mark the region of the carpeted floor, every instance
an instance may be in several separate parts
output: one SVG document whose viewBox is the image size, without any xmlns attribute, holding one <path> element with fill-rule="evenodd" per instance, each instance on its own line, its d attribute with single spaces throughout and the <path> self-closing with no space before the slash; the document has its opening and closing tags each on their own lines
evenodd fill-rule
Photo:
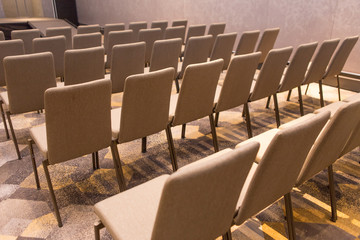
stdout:
<svg viewBox="0 0 360 240">
<path fill-rule="evenodd" d="M 21 149 L 23 160 L 17 160 L 13 142 L 6 139 L 3 124 L 0 122 L 0 239 L 94 239 L 93 224 L 97 219 L 93 211 L 94 204 L 108 197 L 118 193 L 118 189 L 110 149 L 105 149 L 99 152 L 101 169 L 92 171 L 91 155 L 86 156 L 50 167 L 50 171 L 64 226 L 59 228 L 52 210 L 52 206 L 41 162 L 43 159 L 36 146 L 35 151 L 42 190 L 36 190 L 29 152 L 25 142 L 29 137 L 28 128 L 44 123 L 44 114 L 28 113 L 13 116 L 12 120 Z M 292 192 L 296 234 L 298 239 L 360 239 L 360 150 L 356 149 L 336 162 L 334 166 L 338 212 L 338 221 L 334 223 L 330 221 L 330 208 L 326 172 L 322 172 Z M 148 137 L 148 151 L 141 154 L 141 139 L 118 146 L 128 187 L 133 187 L 163 174 L 172 172 L 165 131 Z M 287 239 L 287 229 L 284 217 L 284 201 L 280 200 L 242 225 L 233 227 L 233 239 Z M 178 159 L 180 167 L 212 154 L 213 148 L 208 117 L 203 119 L 187 124 L 186 139 L 180 139 L 181 127 L 172 128 Z M 220 149 L 231 148 L 247 138 L 246 126 L 241 116 L 242 107 L 221 113 L 217 130 Z M 271 104 L 270 110 L 265 108 L 266 99 L 249 104 L 254 136 L 277 126 Z M 300 116 L 296 93 L 287 103 L 285 93 L 279 95 L 279 104 L 282 124 Z M 314 83 L 304 98 L 305 113 L 310 113 L 319 108 L 318 87 Z M 324 94 L 327 104 L 337 100 L 337 92 L 335 88 L 324 86 Z M 121 95 L 113 95 L 113 107 L 121 106 Z M 112 239 L 106 231 L 101 230 L 102 239 Z M 355 93 L 347 91 L 342 91 L 343 99 Z"/>
</svg>

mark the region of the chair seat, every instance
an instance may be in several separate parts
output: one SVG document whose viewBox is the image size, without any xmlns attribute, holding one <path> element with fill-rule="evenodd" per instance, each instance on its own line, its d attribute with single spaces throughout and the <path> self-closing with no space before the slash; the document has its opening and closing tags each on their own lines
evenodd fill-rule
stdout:
<svg viewBox="0 0 360 240">
<path fill-rule="evenodd" d="M 145 240 L 151 239 L 152 230 L 154 225 L 159 204 L 163 187 L 169 175 L 163 175 L 138 186 L 121 193 L 95 204 L 95 212 L 110 233 L 114 239 L 129 240 L 137 239 L 138 240 L 147 239 Z"/>
<path fill-rule="evenodd" d="M 120 126 L 121 112 L 121 108 L 116 108 L 111 110 L 111 118 L 112 136 L 113 140 L 118 139 L 119 134 L 120 130 Z"/>
<path fill-rule="evenodd" d="M 360 100 L 360 93 L 358 93 L 354 95 L 343 100 L 345 102 L 349 102 L 357 100 Z"/>
<path fill-rule="evenodd" d="M 149 72 L 150 68 L 151 67 L 145 67 L 144 69 L 144 73 L 149 73 L 150 71 Z"/>
<path fill-rule="evenodd" d="M 332 103 L 315 111 L 314 113 L 316 114 L 321 113 L 326 111 L 330 111 L 331 115 L 330 114 L 330 118 L 333 117 L 333 116 L 340 107 L 346 104 L 346 102 L 336 102 Z"/>
<path fill-rule="evenodd" d="M 58 82 L 56 83 L 57 87 L 64 87 L 64 85 L 65 87 L 64 82 Z"/>
<path fill-rule="evenodd" d="M 215 107 L 219 100 L 220 95 L 222 87 L 222 86 L 217 85 L 214 99 L 214 107 Z"/>
<path fill-rule="evenodd" d="M 47 140 L 46 125 L 40 125 L 42 126 L 37 126 L 30 129 L 30 133 L 31 137 L 35 143 L 38 147 L 40 151 L 43 155 L 45 159 L 48 159 L 48 151 Z"/>
<path fill-rule="evenodd" d="M 111 74 L 105 74 L 104 79 L 108 80 L 111 79 Z"/>
<path fill-rule="evenodd" d="M 177 103 L 179 95 L 180 94 L 173 94 L 172 96 L 171 94 L 170 103 L 169 118 L 169 122 L 171 122 L 173 120 L 175 113 Z"/>
<path fill-rule="evenodd" d="M 4 111 L 8 111 L 9 109 L 9 105 L 8 92 L 6 91 L 4 92 L 0 92 L 0 99 L 2 100 L 4 107 Z"/>
<path fill-rule="evenodd" d="M 245 181 L 238 200 L 236 209 L 238 209 L 240 208 L 242 204 L 249 187 L 251 181 L 258 166 L 258 164 L 254 162 L 252 165 Z"/>
</svg>

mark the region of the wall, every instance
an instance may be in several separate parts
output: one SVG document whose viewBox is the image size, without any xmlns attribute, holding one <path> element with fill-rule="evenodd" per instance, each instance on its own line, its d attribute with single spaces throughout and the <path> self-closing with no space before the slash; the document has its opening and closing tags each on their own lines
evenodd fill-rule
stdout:
<svg viewBox="0 0 360 240">
<path fill-rule="evenodd" d="M 360 0 L 308 0 L 304 1 L 284 0 L 172 0 L 109 0 L 105 1 L 91 0 L 76 0 L 79 22 L 86 24 L 98 23 L 102 25 L 109 23 L 123 22 L 127 24 L 131 21 L 150 21 L 166 19 L 170 22 L 175 19 L 187 18 L 190 24 L 210 24 L 216 22 L 227 22 L 226 32 L 236 32 L 240 34 L 246 30 L 262 29 L 273 27 L 280 27 L 280 33 L 275 47 L 296 46 L 303 43 L 333 38 L 343 38 L 347 36 L 360 34 L 360 19 L 358 15 L 360 4 Z M 350 56 L 344 70 L 360 73 L 360 40 Z"/>
</svg>

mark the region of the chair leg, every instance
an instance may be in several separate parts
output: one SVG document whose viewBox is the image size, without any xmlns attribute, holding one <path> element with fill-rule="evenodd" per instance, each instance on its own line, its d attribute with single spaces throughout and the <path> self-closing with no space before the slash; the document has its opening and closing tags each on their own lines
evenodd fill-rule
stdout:
<svg viewBox="0 0 360 240">
<path fill-rule="evenodd" d="M 5 116 L 4 110 L 2 105 L 3 103 L 4 102 L 0 101 L 0 108 L 3 122 L 4 126 L 4 127 L 6 134 L 7 139 L 10 139 L 9 132 L 8 130 L 6 121 Z"/>
<path fill-rule="evenodd" d="M 274 103 L 275 109 L 275 113 L 277 126 L 279 129 L 280 124 L 281 126 L 280 119 L 279 110 L 278 106 L 277 95 L 276 92 L 273 96 Z"/>
<path fill-rule="evenodd" d="M 180 89 L 179 84 L 179 77 L 176 77 L 175 80 L 176 90 L 178 94 Z"/>
<path fill-rule="evenodd" d="M 165 128 L 168 144 L 171 160 L 173 171 L 175 172 L 178 168 L 177 160 L 176 155 L 173 139 L 170 125 L 167 125 L 166 130 Z"/>
<path fill-rule="evenodd" d="M 211 114 L 209 115 L 211 130 L 213 141 L 214 148 L 215 152 L 218 152 L 219 151 L 218 142 L 216 131 L 214 119 L 213 114 Z"/>
<path fill-rule="evenodd" d="M 215 126 L 218 127 L 219 115 L 221 113 L 217 112 L 215 115 Z"/>
<path fill-rule="evenodd" d="M 246 120 L 247 130 L 248 134 L 248 138 L 252 138 L 253 136 L 251 124 L 250 115 L 249 110 L 248 103 L 245 103 L 244 105 L 244 109 Z"/>
<path fill-rule="evenodd" d="M 142 153 L 145 153 L 147 148 L 147 144 L 146 146 L 147 142 L 147 137 L 143 137 L 142 140 Z"/>
<path fill-rule="evenodd" d="M 9 125 L 11 132 L 13 140 L 17 154 L 19 160 L 21 159 L 21 155 L 19 149 L 17 140 L 15 134 L 12 123 L 10 115 L 10 113 L 8 110 L 6 113 L 9 124 Z"/>
<path fill-rule="evenodd" d="M 95 240 L 100 240 L 100 230 L 105 227 L 101 221 L 99 220 L 96 222 L 95 222 L 94 226 Z"/>
<path fill-rule="evenodd" d="M 126 190 L 125 181 L 121 164 L 120 157 L 118 152 L 117 145 L 116 141 L 112 141 L 111 146 L 112 155 L 114 164 L 114 167 L 118 183 L 120 192 Z"/>
<path fill-rule="evenodd" d="M 58 207 L 54 192 L 48 169 L 48 167 L 49 163 L 47 159 L 43 161 L 43 166 L 47 182 L 50 194 L 54 209 L 56 217 L 58 222 L 58 226 L 61 227 L 63 226 L 61 218 Z"/>
<path fill-rule="evenodd" d="M 292 93 L 292 89 L 290 89 L 288 93 L 287 100 L 288 101 L 290 101 L 291 93 Z"/>
<path fill-rule="evenodd" d="M 181 137 L 183 140 L 185 138 L 186 128 L 186 124 L 182 124 L 182 128 Z"/>
<path fill-rule="evenodd" d="M 337 82 L 338 94 L 338 98 L 340 102 L 341 100 L 340 85 L 340 83 L 339 74 L 338 76 L 337 74 Z"/>
<path fill-rule="evenodd" d="M 95 152 L 96 166 L 97 169 L 100 169 L 99 158 L 99 153 L 98 152 L 99 151 Z"/>
<path fill-rule="evenodd" d="M 328 172 L 329 186 L 330 193 L 331 211 L 332 215 L 331 217 L 331 221 L 336 222 L 337 218 L 337 212 L 336 201 L 336 197 L 334 185 L 333 168 L 333 167 L 331 164 L 328 168 Z"/>
<path fill-rule="evenodd" d="M 271 96 L 269 96 L 267 100 L 266 108 L 268 109 L 270 104 Z"/>
<path fill-rule="evenodd" d="M 309 87 L 310 83 L 309 85 L 308 83 L 305 91 L 305 96 L 307 94 Z"/>
<path fill-rule="evenodd" d="M 288 194 L 284 195 L 285 204 L 286 216 L 287 221 L 288 231 L 289 240 L 295 240 L 296 236 L 295 231 L 293 219 L 293 211 L 292 206 L 291 197 L 290 193 L 286 193 Z"/>
<path fill-rule="evenodd" d="M 33 143 L 34 143 L 32 139 L 28 139 L 28 144 L 30 152 L 33 168 L 34 174 L 35 179 L 37 188 L 38 190 L 42 188 L 40 186 L 39 179 L 37 169 L 35 158 L 33 150 Z"/>
<path fill-rule="evenodd" d="M 300 112 L 301 116 L 304 116 L 303 102 L 302 97 L 301 86 L 298 86 L 298 99 L 300 108 Z"/>
<path fill-rule="evenodd" d="M 92 153 L 92 158 L 93 170 L 95 171 L 97 169 L 96 162 L 96 158 L 95 153 Z"/>
<path fill-rule="evenodd" d="M 229 229 L 223 236 L 222 234 L 222 239 L 225 240 L 232 240 L 232 238 L 231 229 Z"/>
<path fill-rule="evenodd" d="M 320 80 L 319 83 L 319 89 L 320 99 L 320 103 L 321 107 L 324 107 L 324 102 L 323 93 L 322 84 L 322 80 Z"/>
</svg>

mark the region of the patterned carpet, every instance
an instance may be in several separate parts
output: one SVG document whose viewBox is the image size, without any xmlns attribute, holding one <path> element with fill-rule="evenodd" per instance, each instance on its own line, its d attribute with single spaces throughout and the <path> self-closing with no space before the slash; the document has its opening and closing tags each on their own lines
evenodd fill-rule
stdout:
<svg viewBox="0 0 360 240">
<path fill-rule="evenodd" d="M 90 155 L 49 167 L 64 226 L 59 228 L 52 210 L 52 206 L 41 162 L 43 159 L 36 146 L 34 147 L 42 190 L 36 190 L 29 152 L 25 142 L 29 137 L 28 128 L 44 123 L 44 114 L 28 113 L 13 116 L 12 118 L 16 134 L 21 148 L 22 160 L 17 160 L 13 142 L 6 139 L 3 124 L 0 122 L 0 239 L 94 239 L 93 224 L 97 219 L 93 211 L 94 204 L 108 197 L 118 193 L 118 189 L 110 149 L 105 149 L 99 152 L 101 169 L 93 171 Z M 330 221 L 330 208 L 326 172 L 322 172 L 292 192 L 295 224 L 297 239 L 360 239 L 360 152 L 356 149 L 336 162 L 334 166 L 338 212 L 338 221 L 334 223 Z M 128 187 L 133 187 L 163 174 L 172 172 L 165 131 L 148 137 L 148 151 L 141 154 L 141 139 L 118 146 Z M 287 226 L 284 217 L 284 201 L 280 200 L 242 225 L 233 227 L 233 239 L 287 239 Z M 187 124 L 186 139 L 180 139 L 181 127 L 176 127 L 172 129 L 180 167 L 212 154 L 213 148 L 208 117 L 203 119 Z M 220 149 L 231 148 L 247 138 L 246 126 L 241 116 L 242 107 L 221 113 L 217 130 Z M 249 104 L 254 136 L 276 127 L 274 110 L 265 108 L 266 99 Z M 299 117 L 299 110 L 296 93 L 287 103 L 285 93 L 279 95 L 279 104 L 282 124 Z M 318 87 L 314 83 L 304 98 L 305 113 L 309 113 L 319 108 Z M 324 86 L 324 94 L 327 104 L 337 100 L 337 92 L 335 88 Z M 121 95 L 113 95 L 113 107 L 121 106 Z M 112 239 L 106 230 L 101 230 L 102 239 Z M 343 99 L 355 93 L 347 91 L 342 91 Z"/>
</svg>

